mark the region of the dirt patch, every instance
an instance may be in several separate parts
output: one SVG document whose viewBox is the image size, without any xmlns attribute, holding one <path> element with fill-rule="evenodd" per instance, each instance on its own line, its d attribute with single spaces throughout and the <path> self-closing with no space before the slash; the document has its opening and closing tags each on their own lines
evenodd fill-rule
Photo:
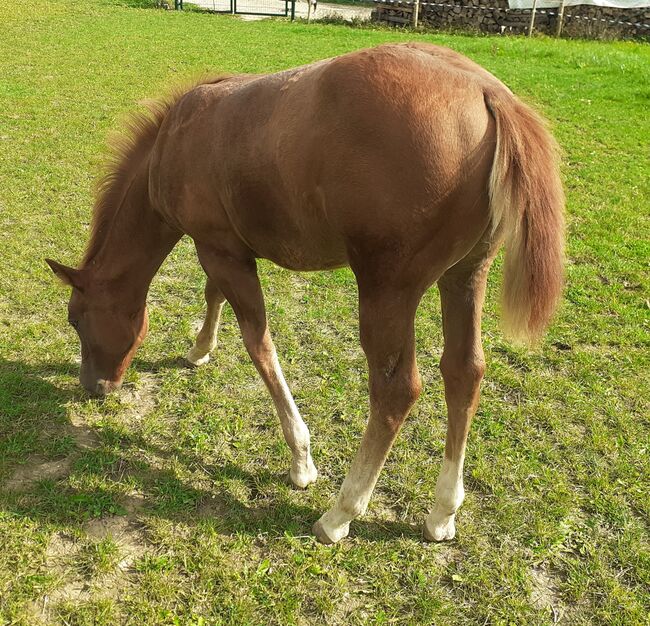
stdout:
<svg viewBox="0 0 650 626">
<path fill-rule="evenodd" d="M 73 414 L 69 417 L 71 423 L 64 428 L 63 433 L 72 437 L 79 448 L 86 449 L 91 449 L 96 447 L 99 443 L 99 437 L 95 430 L 89 426 L 82 418 Z"/>
<path fill-rule="evenodd" d="M 120 394 L 120 402 L 125 410 L 122 418 L 127 422 L 130 421 L 140 421 L 154 410 L 157 404 L 156 398 L 158 389 L 158 383 L 155 375 L 151 374 L 143 373 L 137 386 L 130 386 L 123 389 Z"/>
<path fill-rule="evenodd" d="M 48 573 L 63 583 L 60 587 L 44 597 L 42 605 L 45 610 L 52 600 L 70 600 L 79 598 L 84 595 L 85 581 L 76 579 L 74 572 L 74 561 L 81 551 L 81 544 L 72 536 L 61 533 L 55 533 L 49 542 L 45 557 L 45 565 Z"/>
<path fill-rule="evenodd" d="M 434 558 L 437 563 L 441 566 L 441 570 L 449 567 L 454 563 L 460 563 L 463 557 L 462 553 L 459 549 L 455 547 L 453 543 L 447 542 L 429 544 L 435 549 Z"/>
<path fill-rule="evenodd" d="M 389 497 L 377 491 L 373 495 L 373 499 L 370 511 L 373 521 L 375 521 L 379 524 L 387 522 L 400 522 L 398 512 L 393 507 Z"/>
<path fill-rule="evenodd" d="M 350 623 L 351 617 L 355 614 L 359 616 L 367 617 L 368 612 L 363 609 L 371 606 L 361 598 L 355 595 L 345 592 L 342 597 L 337 603 L 335 611 L 331 615 L 326 618 L 325 622 L 327 625 L 336 626 Z"/>
<path fill-rule="evenodd" d="M 144 494 L 138 491 L 134 491 L 122 498 L 120 502 L 129 515 L 133 516 L 146 507 L 146 500 Z"/>
<path fill-rule="evenodd" d="M 72 465 L 72 459 L 68 457 L 58 460 L 45 460 L 41 457 L 32 457 L 28 463 L 18 468 L 13 475 L 5 482 L 5 489 L 12 491 L 24 491 L 39 481 L 48 479 L 51 480 L 57 480 L 68 474 Z"/>
<path fill-rule="evenodd" d="M 63 533 L 54 533 L 48 545 L 45 556 L 45 571 L 54 577 L 57 587 L 30 605 L 28 609 L 35 623 L 50 623 L 53 618 L 53 609 L 62 602 L 86 602 L 91 600 L 115 598 L 131 583 L 134 562 L 146 552 L 147 540 L 141 525 L 131 516 L 111 516 L 88 521 L 83 528 L 88 540 L 95 543 L 111 537 L 119 551 L 119 558 L 113 571 L 93 575 L 79 566 L 83 561 L 83 551 L 88 542 L 71 535 Z"/>
<path fill-rule="evenodd" d="M 130 516 L 112 516 L 92 520 L 86 524 L 84 529 L 89 537 L 97 541 L 109 538 L 113 540 L 118 547 L 120 555 L 120 559 L 116 566 L 118 571 L 126 572 L 131 569 L 136 559 L 142 556 L 146 550 L 147 540 L 141 525 Z"/>
<path fill-rule="evenodd" d="M 210 498 L 206 498 L 197 506 L 196 513 L 196 519 L 219 519 L 227 517 L 230 510 L 228 504 L 218 497 L 213 496 Z"/>
<path fill-rule="evenodd" d="M 536 608 L 549 612 L 554 624 L 559 623 L 566 611 L 562 604 L 559 594 L 559 589 L 553 576 L 549 570 L 543 566 L 533 566 L 530 571 L 532 586 L 530 598 L 532 603 Z"/>
<path fill-rule="evenodd" d="M 289 274 L 289 280 L 291 287 L 290 295 L 293 300 L 300 302 L 302 302 L 309 288 L 309 280 L 300 274 L 294 273 Z"/>
<path fill-rule="evenodd" d="M 143 545 L 145 538 L 138 522 L 130 516 L 110 516 L 91 520 L 84 525 L 84 530 L 89 537 L 95 540 L 100 540 L 110 537 L 116 542 L 118 546 L 123 547 L 132 552 L 143 552 Z"/>
</svg>

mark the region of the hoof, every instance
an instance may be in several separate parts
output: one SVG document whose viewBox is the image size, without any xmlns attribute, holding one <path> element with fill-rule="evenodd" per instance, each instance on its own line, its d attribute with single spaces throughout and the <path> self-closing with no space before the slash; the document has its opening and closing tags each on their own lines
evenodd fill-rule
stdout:
<svg viewBox="0 0 650 626">
<path fill-rule="evenodd" d="M 317 480 L 318 473 L 316 467 L 310 459 L 306 470 L 299 470 L 292 467 L 289 473 L 290 482 L 297 488 L 304 489 Z"/>
<path fill-rule="evenodd" d="M 327 524 L 323 522 L 323 516 L 312 526 L 312 531 L 318 541 L 323 544 L 328 545 L 336 543 L 347 536 L 349 533 L 349 523 L 337 528 L 327 528 Z"/>
<path fill-rule="evenodd" d="M 455 515 L 446 516 L 440 520 L 431 521 L 427 518 L 424 523 L 423 532 L 424 540 L 432 542 L 439 542 L 452 540 L 455 536 Z"/>
<path fill-rule="evenodd" d="M 210 353 L 205 354 L 193 347 L 186 355 L 185 360 L 190 366 L 194 367 L 198 367 L 205 364 L 209 362 L 210 358 Z"/>
</svg>

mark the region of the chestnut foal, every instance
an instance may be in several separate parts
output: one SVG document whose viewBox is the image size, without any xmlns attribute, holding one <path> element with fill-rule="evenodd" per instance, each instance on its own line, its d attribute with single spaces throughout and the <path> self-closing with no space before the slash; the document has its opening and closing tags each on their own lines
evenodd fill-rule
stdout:
<svg viewBox="0 0 650 626">
<path fill-rule="evenodd" d="M 480 325 L 488 268 L 503 240 L 506 244 L 503 307 L 505 327 L 514 338 L 529 341 L 538 336 L 548 323 L 561 293 L 563 268 L 563 197 L 554 142 L 538 117 L 493 76 L 468 59 L 448 49 L 426 44 L 384 45 L 267 76 L 232 76 L 206 81 L 134 118 L 98 197 L 90 242 L 80 270 L 48 261 L 55 274 L 73 288 L 68 317 L 80 336 L 82 353 L 81 382 L 89 390 L 103 395 L 119 386 L 125 370 L 147 330 L 146 294 L 158 267 L 184 233 L 192 237 L 206 275 L 207 317 L 187 360 L 198 365 L 206 362 L 215 345 L 220 312 L 227 300 L 236 314 L 247 350 L 270 392 L 292 455 L 291 481 L 303 488 L 316 479 L 308 432 L 283 376 L 267 325 L 264 302 L 256 270 L 256 258 L 267 258 L 286 268 L 301 271 L 351 266 L 358 283 L 361 344 L 369 365 L 370 417 L 360 447 L 333 507 L 313 526 L 321 542 L 336 542 L 348 534 L 350 522 L 364 511 L 394 439 L 421 389 L 415 354 L 414 317 L 422 294 L 437 281 L 442 301 L 444 345 L 441 367 L 448 410 L 448 436 L 433 509 L 425 521 L 424 537 L 439 541 L 455 537 L 454 516 L 464 497 L 462 473 L 467 434 L 476 409 L 484 366 Z"/>
</svg>

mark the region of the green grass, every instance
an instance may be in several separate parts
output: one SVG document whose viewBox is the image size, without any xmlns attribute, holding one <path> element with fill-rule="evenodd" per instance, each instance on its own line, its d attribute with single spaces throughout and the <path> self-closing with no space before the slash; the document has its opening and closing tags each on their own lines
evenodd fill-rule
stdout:
<svg viewBox="0 0 650 626">
<path fill-rule="evenodd" d="M 225 16 L 141 10 L 102 0 L 26 2 L 0 4 L 0 490 L 0 623 L 140 624 L 551 624 L 558 615 L 564 624 L 647 624 L 650 609 L 649 490 L 649 243 L 650 47 L 638 44 L 436 35 L 272 21 L 244 22 Z M 189 240 L 178 246 L 154 281 L 150 298 L 151 332 L 127 376 L 124 394 L 102 402 L 86 398 L 78 387 L 77 340 L 65 322 L 68 293 L 54 282 L 43 257 L 74 263 L 82 256 L 90 215 L 92 185 L 103 157 L 105 136 L 138 101 L 202 71 L 272 71 L 386 41 L 412 38 L 443 43 L 471 56 L 549 116 L 562 147 L 569 213 L 568 286 L 560 314 L 540 349 L 530 353 L 507 345 L 498 329 L 499 271 L 492 272 L 484 326 L 488 368 L 481 405 L 470 438 L 466 468 L 467 499 L 458 517 L 458 539 L 447 545 L 424 545 L 418 529 L 432 500 L 445 434 L 443 394 L 438 368 L 441 346 L 439 298 L 433 289 L 423 302 L 417 318 L 418 354 L 425 390 L 390 457 L 366 516 L 353 524 L 351 537 L 335 547 L 319 546 L 308 534 L 312 523 L 333 500 L 358 443 L 367 412 L 366 369 L 357 338 L 355 286 L 350 271 L 297 275 L 260 263 L 271 325 L 285 372 L 311 431 L 320 480 L 306 492 L 293 491 L 284 480 L 289 460 L 268 395 L 245 354 L 231 310 L 226 311 L 218 352 L 210 365 L 192 372 L 179 366 L 202 313 L 202 276 Z"/>
</svg>

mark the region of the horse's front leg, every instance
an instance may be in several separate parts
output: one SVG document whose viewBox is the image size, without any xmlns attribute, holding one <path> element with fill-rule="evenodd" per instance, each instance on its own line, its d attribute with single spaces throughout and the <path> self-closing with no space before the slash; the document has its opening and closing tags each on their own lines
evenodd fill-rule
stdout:
<svg viewBox="0 0 650 626">
<path fill-rule="evenodd" d="M 317 471 L 310 455 L 310 436 L 308 428 L 302 419 L 282 372 L 267 324 L 264 300 L 256 270 L 255 259 L 240 259 L 228 253 L 221 253 L 205 246 L 196 244 L 200 261 L 211 282 L 216 284 L 232 307 L 238 321 L 246 348 L 253 362 L 265 383 L 276 407 L 285 439 L 292 453 L 292 463 L 289 475 L 294 485 L 303 489 L 317 479 Z"/>
<path fill-rule="evenodd" d="M 225 296 L 216 284 L 213 283 L 208 276 L 204 293 L 207 306 L 206 314 L 203 325 L 196 338 L 195 344 L 190 350 L 186 356 L 186 360 L 192 365 L 199 366 L 208 362 L 210 358 L 210 354 L 217 345 L 217 339 L 219 323 L 221 314 L 225 301 Z"/>
<path fill-rule="evenodd" d="M 341 488 L 335 505 L 320 518 L 313 527 L 314 534 L 322 543 L 334 543 L 348 535 L 350 522 L 356 517 L 364 513 L 384 463 L 402 424 L 421 391 L 421 384 L 415 357 L 414 319 L 419 297 L 405 289 L 382 289 L 381 293 L 365 293 L 360 283 L 360 331 L 361 341 L 369 366 L 370 416 L 361 444 Z"/>
</svg>

